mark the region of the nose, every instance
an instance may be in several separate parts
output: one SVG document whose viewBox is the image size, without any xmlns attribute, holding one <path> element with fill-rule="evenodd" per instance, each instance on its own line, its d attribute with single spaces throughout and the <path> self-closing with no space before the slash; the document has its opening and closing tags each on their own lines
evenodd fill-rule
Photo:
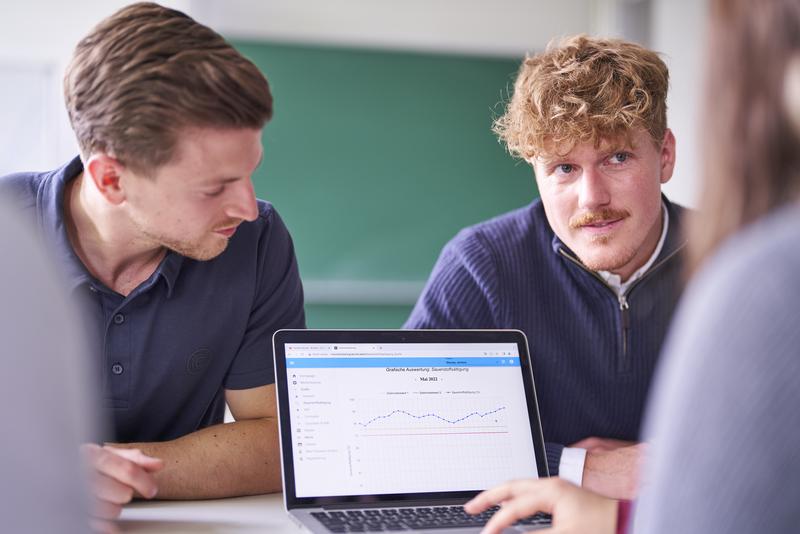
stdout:
<svg viewBox="0 0 800 534">
<path fill-rule="evenodd" d="M 590 168 L 584 171 L 580 179 L 579 188 L 579 208 L 586 210 L 592 210 L 606 205 L 610 203 L 611 197 L 605 177 L 602 173 L 594 169 Z"/>
<path fill-rule="evenodd" d="M 252 181 L 249 179 L 243 179 L 233 184 L 233 192 L 226 206 L 226 213 L 230 218 L 251 221 L 255 220 L 258 215 L 258 209 Z"/>
</svg>

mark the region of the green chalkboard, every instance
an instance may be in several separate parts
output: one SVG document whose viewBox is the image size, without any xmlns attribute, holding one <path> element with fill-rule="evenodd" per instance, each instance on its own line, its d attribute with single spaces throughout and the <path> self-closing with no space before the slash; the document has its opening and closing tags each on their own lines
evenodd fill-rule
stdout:
<svg viewBox="0 0 800 534">
<path fill-rule="evenodd" d="M 275 96 L 275 116 L 264 132 L 265 160 L 254 178 L 258 196 L 273 201 L 292 232 L 304 280 L 424 281 L 443 246 L 459 229 L 530 202 L 537 195 L 530 166 L 510 158 L 490 130 L 492 119 L 500 110 L 520 61 L 516 60 L 283 45 L 236 40 L 233 44 L 265 72 Z"/>
</svg>

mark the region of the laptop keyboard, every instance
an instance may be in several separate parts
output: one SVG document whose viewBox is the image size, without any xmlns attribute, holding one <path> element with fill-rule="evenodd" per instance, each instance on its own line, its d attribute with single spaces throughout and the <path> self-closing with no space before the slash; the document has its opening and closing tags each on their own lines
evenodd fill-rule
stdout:
<svg viewBox="0 0 800 534">
<path fill-rule="evenodd" d="M 483 526 L 499 508 L 494 507 L 478 515 L 468 515 L 461 506 L 373 509 L 320 512 L 310 513 L 332 533 L 360 532 L 376 532 L 450 528 L 479 527 Z M 550 525 L 551 515 L 540 513 L 515 523 L 519 525 Z"/>
</svg>

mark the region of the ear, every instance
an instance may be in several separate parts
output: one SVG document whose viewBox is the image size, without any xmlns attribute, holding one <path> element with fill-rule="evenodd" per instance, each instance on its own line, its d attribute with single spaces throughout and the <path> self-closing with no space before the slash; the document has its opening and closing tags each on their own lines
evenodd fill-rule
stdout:
<svg viewBox="0 0 800 534">
<path fill-rule="evenodd" d="M 674 170 L 676 153 L 676 143 L 674 135 L 670 129 L 666 129 L 660 150 L 660 159 L 661 173 L 660 182 L 663 184 L 668 182 L 671 178 Z"/>
<path fill-rule="evenodd" d="M 85 164 L 85 172 L 90 178 L 99 192 L 103 195 L 109 203 L 116 205 L 121 204 L 125 199 L 125 193 L 121 186 L 121 177 L 126 168 L 115 158 L 105 153 L 96 153 L 91 155 Z"/>
</svg>

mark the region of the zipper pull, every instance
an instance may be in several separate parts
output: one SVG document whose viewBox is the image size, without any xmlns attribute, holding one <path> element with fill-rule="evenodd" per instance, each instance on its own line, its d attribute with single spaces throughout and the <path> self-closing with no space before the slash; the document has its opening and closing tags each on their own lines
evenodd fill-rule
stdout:
<svg viewBox="0 0 800 534">
<path fill-rule="evenodd" d="M 618 296 L 619 305 L 621 314 L 622 342 L 622 357 L 619 363 L 619 371 L 624 372 L 628 371 L 629 364 L 628 359 L 628 336 L 630 327 L 629 308 L 629 304 L 625 295 L 624 294 Z"/>
<path fill-rule="evenodd" d="M 618 298 L 621 315 L 621 319 L 623 331 L 627 331 L 630 327 L 629 312 L 629 305 L 627 299 L 625 295 L 620 295 Z"/>
<path fill-rule="evenodd" d="M 627 315 L 626 313 L 629 308 L 629 305 L 627 300 L 626 295 L 623 294 L 618 296 L 619 305 L 620 309 L 623 314 Z"/>
</svg>

